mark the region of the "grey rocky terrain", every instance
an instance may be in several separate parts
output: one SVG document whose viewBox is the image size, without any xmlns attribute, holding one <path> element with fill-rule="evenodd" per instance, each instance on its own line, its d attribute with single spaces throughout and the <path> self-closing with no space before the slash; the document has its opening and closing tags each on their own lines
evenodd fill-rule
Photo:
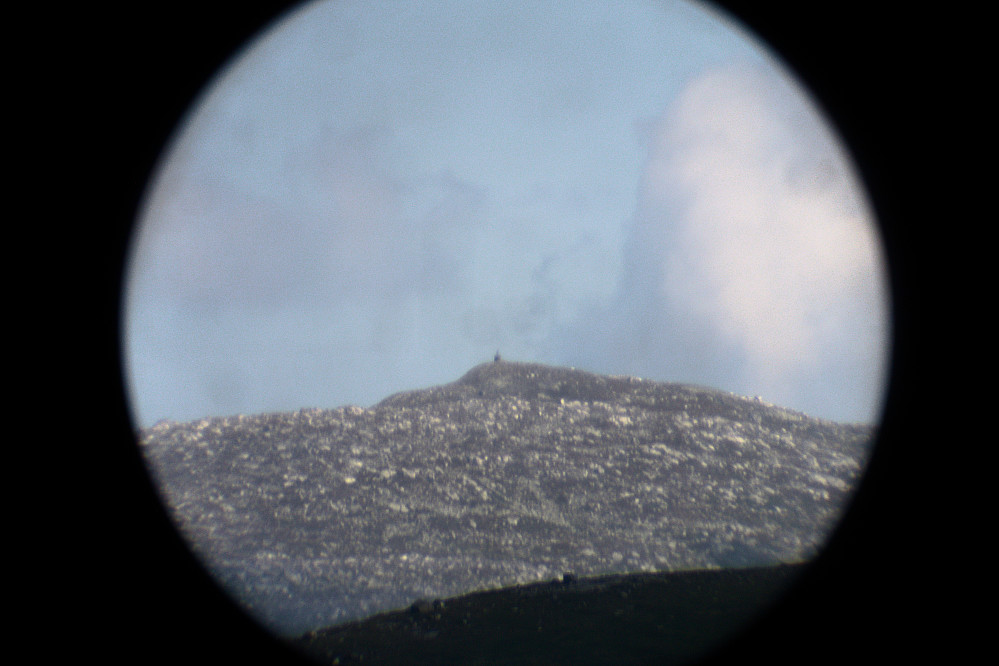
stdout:
<svg viewBox="0 0 999 666">
<path fill-rule="evenodd" d="M 276 632 L 289 635 L 407 606 L 418 598 L 443 598 L 473 591 L 576 575 L 754 566 L 798 562 L 814 556 L 834 527 L 860 477 L 875 433 L 873 427 L 819 420 L 754 399 L 700 387 L 598 375 L 573 369 L 502 361 L 478 366 L 452 384 L 396 394 L 368 409 L 353 407 L 206 419 L 188 423 L 161 422 L 139 433 L 139 443 L 168 509 L 194 552 L 231 595 Z"/>
</svg>

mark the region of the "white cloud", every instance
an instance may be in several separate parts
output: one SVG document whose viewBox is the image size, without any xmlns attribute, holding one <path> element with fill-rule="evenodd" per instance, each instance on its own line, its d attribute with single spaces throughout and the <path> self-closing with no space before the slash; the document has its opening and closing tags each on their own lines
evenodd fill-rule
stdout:
<svg viewBox="0 0 999 666">
<path fill-rule="evenodd" d="M 772 71 L 738 64 L 714 69 L 691 81 L 658 125 L 643 183 L 643 214 L 658 221 L 641 232 L 659 236 L 647 240 L 662 253 L 664 264 L 659 288 L 670 309 L 697 320 L 744 353 L 746 384 L 792 402 L 793 386 L 826 370 L 829 354 L 847 336 L 860 344 L 854 352 L 878 360 L 883 353 L 883 268 L 876 228 L 845 154 L 826 129 L 823 119 L 793 85 Z M 859 319 L 878 319 L 874 335 L 857 341 L 856 330 L 872 331 L 872 325 Z"/>
</svg>

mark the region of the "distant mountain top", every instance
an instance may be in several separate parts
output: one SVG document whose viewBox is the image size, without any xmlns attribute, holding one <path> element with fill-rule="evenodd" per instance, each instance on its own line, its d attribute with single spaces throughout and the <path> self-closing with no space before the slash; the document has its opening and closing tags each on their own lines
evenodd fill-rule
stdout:
<svg viewBox="0 0 999 666">
<path fill-rule="evenodd" d="M 609 400 L 628 392 L 640 379 L 625 377 L 610 377 L 580 370 L 533 363 L 522 363 L 502 361 L 477 365 L 455 382 L 439 387 L 395 394 L 379 403 L 376 407 L 467 397 L 479 397 L 503 395 L 527 399 Z"/>
<path fill-rule="evenodd" d="M 140 432 L 140 446 L 182 533 L 219 581 L 259 617 L 283 633 L 295 633 L 406 606 L 419 597 L 431 598 L 548 579 L 569 571 L 582 575 L 764 565 L 805 560 L 814 555 L 836 522 L 859 479 L 875 431 L 869 426 L 837 424 L 715 389 L 601 375 L 568 368 L 501 361 L 476 366 L 454 383 L 391 395 L 370 409 L 347 407 L 160 424 Z"/>
<path fill-rule="evenodd" d="M 428 405 L 432 403 L 467 399 L 503 397 L 547 401 L 612 402 L 650 409 L 666 410 L 690 404 L 709 410 L 727 410 L 735 418 L 758 413 L 761 406 L 771 413 L 792 420 L 804 419 L 813 422 L 858 429 L 869 433 L 873 428 L 863 424 L 839 424 L 775 405 L 757 397 L 746 397 L 712 388 L 688 384 L 660 382 L 629 376 L 610 376 L 572 368 L 539 364 L 501 361 L 481 364 L 473 368 L 455 382 L 439 386 L 396 393 L 376 404 L 373 408 Z"/>
</svg>

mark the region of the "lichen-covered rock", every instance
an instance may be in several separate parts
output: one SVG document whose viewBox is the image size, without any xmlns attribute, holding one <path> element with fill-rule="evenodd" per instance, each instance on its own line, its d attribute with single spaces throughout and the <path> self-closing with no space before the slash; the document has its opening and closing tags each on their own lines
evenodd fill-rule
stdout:
<svg viewBox="0 0 999 666">
<path fill-rule="evenodd" d="M 417 598 L 442 598 L 474 590 L 545 580 L 572 570 L 576 575 L 757 565 L 801 561 L 814 555 L 834 526 L 860 477 L 875 430 L 870 426 L 837 424 L 717 390 L 505 361 L 477 366 L 453 384 L 392 395 L 370 409 L 348 407 L 158 424 L 140 433 L 140 445 L 178 527 L 215 577 L 254 614 L 280 632 L 291 634 L 409 605 Z"/>
</svg>

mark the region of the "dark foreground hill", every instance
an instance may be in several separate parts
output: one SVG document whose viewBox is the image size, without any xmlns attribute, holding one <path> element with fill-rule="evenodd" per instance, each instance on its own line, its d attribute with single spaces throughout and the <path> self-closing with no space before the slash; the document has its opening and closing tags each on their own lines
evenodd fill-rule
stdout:
<svg viewBox="0 0 999 666">
<path fill-rule="evenodd" d="M 476 593 L 448 600 L 418 600 L 409 608 L 307 634 L 291 643 L 303 654 L 321 664 L 382 664 L 388 666 L 427 664 L 587 664 L 683 664 L 713 654 L 746 626 L 797 579 L 804 564 L 760 568 L 602 576 L 579 580 L 568 576 L 560 580 Z M 787 636 L 784 644 L 792 643 L 794 636 Z"/>
<path fill-rule="evenodd" d="M 260 621 L 282 634 L 292 635 L 409 606 L 417 599 L 443 599 L 470 592 L 552 580 L 569 571 L 580 577 L 618 573 L 757 567 L 805 561 L 816 553 L 836 523 L 863 469 L 873 428 L 822 421 L 752 399 L 703 388 L 600 375 L 540 365 L 501 362 L 477 366 L 453 384 L 394 395 L 368 410 L 355 407 L 209 419 L 188 423 L 160 423 L 140 433 L 141 448 L 181 533 L 222 586 Z"/>
</svg>

